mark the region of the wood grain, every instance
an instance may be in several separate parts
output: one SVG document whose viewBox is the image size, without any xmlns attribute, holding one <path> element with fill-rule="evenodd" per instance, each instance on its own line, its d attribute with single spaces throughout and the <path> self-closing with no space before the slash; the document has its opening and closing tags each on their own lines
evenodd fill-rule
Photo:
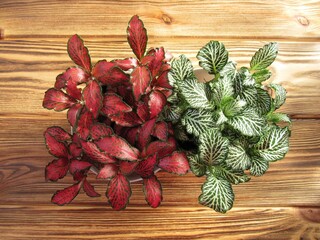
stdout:
<svg viewBox="0 0 320 240">
<path fill-rule="evenodd" d="M 315 0 L 264 1 L 260 0 L 232 1 L 152 0 L 145 1 L 135 0 L 106 1 L 98 0 L 15 0 L 0 0 L 0 228 L 0 239 L 175 239 L 218 239 L 287 240 L 291 239 L 320 240 L 320 80 L 320 2 Z M 42 108 L 43 93 L 54 84 L 55 77 L 72 64 L 66 52 L 66 42 L 72 34 L 77 33 L 83 36 L 90 51 L 93 63 L 101 59 L 125 58 L 132 55 L 125 36 L 128 19 L 134 14 L 139 14 L 144 21 L 149 34 L 149 46 L 163 46 L 175 55 L 186 54 L 197 68 L 196 52 L 211 39 L 224 41 L 232 59 L 238 62 L 238 66 L 247 65 L 254 52 L 266 42 L 279 41 L 279 55 L 271 69 L 273 82 L 280 83 L 288 90 L 287 104 L 281 109 L 293 118 L 290 151 L 283 160 L 272 163 L 267 174 L 262 177 L 254 178 L 248 183 L 234 186 L 236 197 L 234 208 L 226 214 L 219 214 L 198 204 L 197 199 L 204 179 L 195 177 L 190 173 L 185 176 L 176 176 L 163 172 L 157 173 L 164 190 L 164 201 L 158 209 L 151 209 L 145 202 L 140 183 L 132 184 L 133 192 L 128 209 L 119 213 L 111 209 L 104 196 L 106 185 L 104 181 L 96 180 L 94 175 L 90 176 L 96 188 L 103 196 L 99 198 L 89 198 L 82 192 L 69 206 L 59 207 L 50 203 L 51 196 L 57 190 L 66 187 L 73 182 L 70 176 L 56 183 L 44 182 L 44 168 L 52 158 L 48 153 L 43 140 L 43 131 L 49 126 L 58 125 L 68 129 L 68 124 L 65 118 L 66 112 L 53 112 Z"/>
<path fill-rule="evenodd" d="M 144 20 L 151 36 L 207 36 L 235 38 L 294 38 L 314 39 L 319 37 L 320 17 L 320 5 L 318 1 L 311 0 L 305 1 L 294 0 L 286 1 L 274 1 L 252 0 L 244 1 L 228 0 L 216 1 L 205 0 L 199 2 L 191 0 L 161 1 L 156 0 L 140 1 L 123 0 L 119 1 L 110 1 L 92 0 L 80 1 L 74 0 L 70 1 L 38 0 L 33 1 L 27 0 L 12 1 L 8 0 L 1 0 L 0 5 L 0 27 L 4 28 L 7 36 L 58 36 L 76 33 L 83 35 L 123 35 L 128 21 L 133 14 L 139 14 Z"/>
</svg>

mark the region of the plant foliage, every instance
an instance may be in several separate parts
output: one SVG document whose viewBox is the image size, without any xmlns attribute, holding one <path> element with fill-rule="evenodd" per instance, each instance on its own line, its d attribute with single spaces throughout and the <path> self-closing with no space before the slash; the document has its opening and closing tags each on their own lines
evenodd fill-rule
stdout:
<svg viewBox="0 0 320 240">
<path fill-rule="evenodd" d="M 266 172 L 270 162 L 282 159 L 288 151 L 290 131 L 288 125 L 284 126 L 281 122 L 290 123 L 290 118 L 285 114 L 277 111 L 286 100 L 286 91 L 281 85 L 264 83 L 271 77 L 271 72 L 267 69 L 275 59 L 278 51 L 277 43 L 270 43 L 264 46 L 255 53 L 250 62 L 250 68 L 242 67 L 237 69 L 236 64 L 228 59 L 228 53 L 223 44 L 217 41 L 211 41 L 198 52 L 199 65 L 213 77 L 208 81 L 200 83 L 196 77 L 190 60 L 183 55 L 172 61 L 169 81 L 173 88 L 175 98 L 169 99 L 169 104 L 163 118 L 168 119 L 174 115 L 176 120 L 174 124 L 175 134 L 182 145 L 187 145 L 186 149 L 191 169 L 196 176 L 200 177 L 206 175 L 206 180 L 202 187 L 202 192 L 198 199 L 200 203 L 222 213 L 226 212 L 232 208 L 234 200 L 232 185 L 250 181 L 249 175 L 260 176 Z M 194 148 L 190 149 L 188 143 L 197 143 Z"/>
<path fill-rule="evenodd" d="M 173 128 L 171 122 L 161 119 L 160 115 L 168 105 L 168 99 L 172 94 L 172 88 L 168 80 L 170 55 L 162 48 L 151 48 L 146 51 L 147 41 L 147 32 L 138 16 L 133 16 L 129 23 L 127 31 L 127 39 L 136 58 L 117 59 L 110 61 L 102 60 L 93 65 L 88 50 L 85 46 L 83 40 L 77 35 L 72 36 L 68 42 L 67 48 L 70 57 L 76 65 L 57 76 L 54 88 L 50 88 L 45 94 L 43 101 L 43 107 L 57 111 L 68 110 L 67 118 L 73 130 L 72 134 L 56 126 L 48 128 L 44 134 L 47 147 L 50 154 L 56 158 L 46 166 L 45 175 L 47 180 L 56 181 L 66 176 L 68 172 L 73 176 L 74 183 L 70 187 L 57 191 L 52 198 L 52 202 L 61 205 L 68 204 L 77 196 L 81 189 L 90 197 L 96 197 L 100 196 L 89 181 L 90 169 L 97 171 L 96 178 L 108 181 L 106 195 L 112 207 L 116 210 L 124 209 L 128 203 L 131 195 L 131 186 L 128 178 L 132 175 L 139 175 L 143 180 L 143 189 L 147 203 L 152 207 L 158 207 L 162 200 L 162 190 L 160 182 L 154 174 L 154 168 L 160 168 L 171 173 L 182 175 L 188 171 L 189 165 L 185 153 L 177 150 L 177 143 L 173 136 Z"/>
</svg>

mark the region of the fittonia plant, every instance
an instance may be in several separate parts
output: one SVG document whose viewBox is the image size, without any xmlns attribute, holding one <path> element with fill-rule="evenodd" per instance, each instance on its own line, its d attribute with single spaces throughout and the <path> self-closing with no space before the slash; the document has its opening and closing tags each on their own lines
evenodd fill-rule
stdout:
<svg viewBox="0 0 320 240">
<path fill-rule="evenodd" d="M 250 62 L 250 68 L 244 67 L 237 69 L 235 63 L 229 60 L 228 53 L 223 44 L 217 41 L 210 41 L 197 54 L 200 66 L 209 73 L 213 75 L 212 80 L 204 83 L 200 83 L 194 73 L 191 61 L 183 55 L 173 61 L 169 75 L 169 80 L 175 92 L 169 99 L 171 105 L 166 107 L 163 117 L 175 122 L 175 136 L 183 143 L 193 143 L 194 149 L 187 148 L 190 167 L 197 177 L 206 176 L 205 182 L 202 186 L 202 192 L 198 199 L 201 204 L 214 209 L 215 211 L 224 213 L 232 208 L 234 200 L 232 185 L 246 182 L 250 180 L 249 175 L 260 176 L 266 172 L 270 163 L 282 159 L 288 151 L 290 130 L 288 126 L 278 126 L 280 122 L 290 123 L 290 119 L 286 114 L 276 111 L 284 104 L 286 97 L 286 90 L 278 84 L 268 84 L 264 82 L 271 77 L 271 72 L 267 69 L 276 58 L 278 50 L 276 43 L 269 43 L 255 53 Z"/>
</svg>

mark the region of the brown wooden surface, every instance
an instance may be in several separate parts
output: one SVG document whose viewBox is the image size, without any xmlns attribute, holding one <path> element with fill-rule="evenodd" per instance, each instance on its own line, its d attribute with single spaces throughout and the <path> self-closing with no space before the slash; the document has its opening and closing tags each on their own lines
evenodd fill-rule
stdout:
<svg viewBox="0 0 320 240">
<path fill-rule="evenodd" d="M 283 1 L 194 1 L 190 0 L 160 1 L 106 1 L 0 0 L 0 95 L 0 239 L 139 239 L 143 238 L 170 239 L 320 239 L 320 2 L 291 0 Z M 81 193 L 70 206 L 60 207 L 51 204 L 50 199 L 53 192 L 68 185 L 71 180 L 67 178 L 58 183 L 45 183 L 44 178 L 44 167 L 51 159 L 44 146 L 42 134 L 46 127 L 54 125 L 67 126 L 64 112 L 58 113 L 42 109 L 42 98 L 45 90 L 53 86 L 56 75 L 72 64 L 66 52 L 66 42 L 69 36 L 75 33 L 82 34 L 90 50 L 93 62 L 103 58 L 110 59 L 132 56 L 125 36 L 127 22 L 133 14 L 139 14 L 144 21 L 149 33 L 149 46 L 164 46 L 175 55 L 186 54 L 197 65 L 195 56 L 198 49 L 211 39 L 224 41 L 232 58 L 240 64 L 247 64 L 254 51 L 267 41 L 279 41 L 280 50 L 279 55 L 272 68 L 274 82 L 282 83 L 288 89 L 288 98 L 283 110 L 293 118 L 291 145 L 290 152 L 284 160 L 272 164 L 269 171 L 265 176 L 253 179 L 248 183 L 234 187 L 236 198 L 234 208 L 226 214 L 219 214 L 197 204 L 197 199 L 203 179 L 194 177 L 190 174 L 180 177 L 160 172 L 159 176 L 164 189 L 164 201 L 158 209 L 151 209 L 145 203 L 140 183 L 133 184 L 133 194 L 128 208 L 120 213 L 111 210 L 104 197 L 92 200 Z M 96 187 L 102 194 L 106 187 L 105 183 L 96 180 Z"/>
</svg>

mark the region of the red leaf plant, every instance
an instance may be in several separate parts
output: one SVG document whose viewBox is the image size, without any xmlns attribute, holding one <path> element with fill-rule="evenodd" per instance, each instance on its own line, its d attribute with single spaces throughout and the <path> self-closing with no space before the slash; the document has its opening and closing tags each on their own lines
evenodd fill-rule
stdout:
<svg viewBox="0 0 320 240">
<path fill-rule="evenodd" d="M 154 208 L 159 206 L 162 200 L 162 191 L 160 182 L 154 174 L 155 168 L 160 168 L 168 172 L 180 175 L 185 174 L 190 168 L 185 154 L 177 150 L 177 145 L 173 135 L 173 130 L 170 122 L 163 121 L 161 117 L 162 111 L 167 104 L 167 99 L 171 94 L 171 87 L 168 82 L 168 76 L 170 55 L 165 52 L 163 48 L 152 48 L 146 51 L 147 41 L 147 32 L 138 16 L 132 16 L 127 31 L 127 38 L 136 58 L 119 59 L 111 61 L 102 60 L 92 66 L 88 49 L 84 45 L 82 39 L 77 35 L 72 36 L 68 42 L 68 52 L 70 57 L 76 65 L 57 76 L 55 86 L 46 91 L 43 102 L 43 107 L 60 111 L 68 109 L 67 118 L 72 128 L 72 135 L 59 127 L 49 127 L 44 134 L 47 147 L 50 154 L 56 158 L 46 166 L 45 175 L 47 180 L 56 181 L 66 176 L 68 172 L 73 176 L 74 183 L 70 187 L 57 191 L 52 198 L 52 202 L 59 205 L 69 204 L 82 189 L 89 197 L 96 197 L 100 196 L 89 182 L 88 178 L 90 169 L 95 169 L 97 179 L 108 180 L 106 195 L 112 207 L 116 210 L 124 209 L 128 203 L 131 195 L 131 189 L 128 177 L 133 174 L 138 175 L 143 179 L 143 189 L 147 203 Z"/>
</svg>

